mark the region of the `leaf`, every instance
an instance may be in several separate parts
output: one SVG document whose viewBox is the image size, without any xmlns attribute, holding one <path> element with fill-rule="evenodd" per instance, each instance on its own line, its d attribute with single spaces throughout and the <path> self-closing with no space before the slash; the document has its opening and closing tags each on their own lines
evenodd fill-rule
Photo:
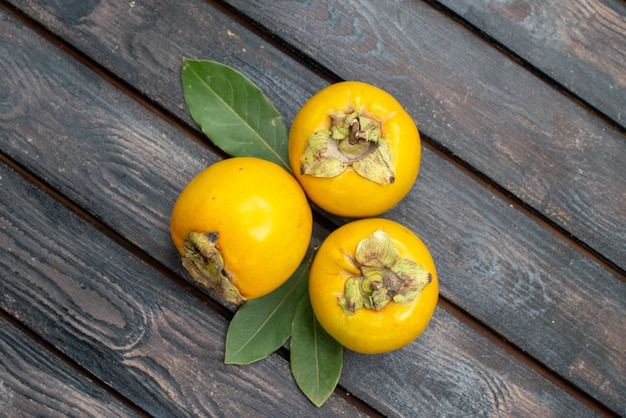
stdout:
<svg viewBox="0 0 626 418">
<path fill-rule="evenodd" d="M 340 377 L 343 363 L 343 346 L 331 337 L 320 325 L 316 319 L 311 308 L 308 291 L 302 297 L 295 311 L 292 324 L 292 333 L 290 345 L 291 355 L 291 370 L 297 384 L 305 395 L 319 408 L 334 391 Z"/>
<path fill-rule="evenodd" d="M 288 139 L 286 127 L 278 111 L 257 86 L 242 74 L 224 64 L 205 60 L 183 59 L 182 81 L 185 100 L 191 116 L 211 141 L 222 150 L 232 156 L 252 156 L 275 162 L 291 172 L 288 157 Z"/>
<path fill-rule="evenodd" d="M 287 282 L 273 292 L 263 297 L 245 302 L 238 310 L 231 321 L 226 335 L 225 364 L 248 364 L 263 359 L 275 351 L 284 344 L 291 334 L 291 324 L 294 311 L 299 300 L 306 290 L 308 279 L 308 269 L 310 260 L 306 259 Z"/>
</svg>

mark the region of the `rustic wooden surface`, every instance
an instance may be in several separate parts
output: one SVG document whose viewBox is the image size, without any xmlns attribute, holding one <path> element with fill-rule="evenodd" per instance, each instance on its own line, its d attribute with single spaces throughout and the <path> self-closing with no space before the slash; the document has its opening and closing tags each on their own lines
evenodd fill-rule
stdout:
<svg viewBox="0 0 626 418">
<path fill-rule="evenodd" d="M 83 1 L 0 1 L 0 344 L 0 415 L 159 416 L 626 416 L 626 146 L 626 15 L 623 2 L 471 2 L 454 2 L 286 1 Z M 421 236 L 433 252 L 441 282 L 441 302 L 430 325 L 418 340 L 400 351 L 375 357 L 346 352 L 341 384 L 325 406 L 317 409 L 301 395 L 290 375 L 286 349 L 250 367 L 223 365 L 223 339 L 232 311 L 188 284 L 168 235 L 169 214 L 179 190 L 203 167 L 222 158 L 193 124 L 184 105 L 179 77 L 183 57 L 213 59 L 235 67 L 257 83 L 278 107 L 287 125 L 307 98 L 323 86 L 344 79 L 361 79 L 391 91 L 415 118 L 424 137 L 421 174 L 408 198 L 384 216 L 403 222 Z M 313 242 L 319 242 L 333 225 L 342 221 L 319 214 Z"/>
<path fill-rule="evenodd" d="M 439 2 L 485 33 L 503 46 L 558 83 L 571 93 L 623 127 L 626 123 L 626 96 L 624 90 L 626 83 L 623 74 L 626 63 L 626 32 L 623 27 L 626 14 L 626 3 L 618 0 L 577 0 L 571 1 L 557 0 L 546 2 L 525 0 L 503 2 L 491 1 L 477 1 L 441 0 Z"/>
</svg>

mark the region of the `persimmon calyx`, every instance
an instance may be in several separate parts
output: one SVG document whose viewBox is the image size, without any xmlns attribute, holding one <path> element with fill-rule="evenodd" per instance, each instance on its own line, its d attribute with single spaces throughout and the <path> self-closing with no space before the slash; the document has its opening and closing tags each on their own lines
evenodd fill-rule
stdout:
<svg viewBox="0 0 626 418">
<path fill-rule="evenodd" d="M 369 117 L 365 116 L 364 112 L 352 112 L 347 114 L 342 111 L 334 111 L 329 114 L 331 122 L 330 130 L 319 130 L 310 135 L 305 144 L 303 153 L 300 159 L 301 166 L 300 171 L 302 175 L 306 174 L 318 177 L 331 178 L 339 175 L 350 167 L 361 176 L 382 185 L 386 185 L 395 182 L 395 171 L 392 163 L 391 150 L 389 144 L 383 137 L 381 130 L 381 122 Z"/>
<path fill-rule="evenodd" d="M 196 282 L 205 287 L 213 290 L 222 298 L 231 303 L 236 304 L 242 303 L 245 299 L 234 284 L 235 279 L 231 273 L 226 269 L 223 258 L 217 244 L 217 240 L 219 235 L 217 232 L 201 233 L 197 232 L 189 232 L 185 241 L 183 241 L 183 247 L 182 264 Z"/>
<path fill-rule="evenodd" d="M 426 270 L 409 258 L 400 258 L 391 238 L 384 230 L 378 230 L 370 236 L 359 242 L 353 262 L 360 272 L 360 277 L 350 277 L 346 282 L 344 294 L 338 298 L 338 303 L 347 314 L 354 314 L 358 309 L 365 308 L 380 311 L 390 303 L 407 304 L 415 300 L 432 280 L 432 275 Z"/>
</svg>

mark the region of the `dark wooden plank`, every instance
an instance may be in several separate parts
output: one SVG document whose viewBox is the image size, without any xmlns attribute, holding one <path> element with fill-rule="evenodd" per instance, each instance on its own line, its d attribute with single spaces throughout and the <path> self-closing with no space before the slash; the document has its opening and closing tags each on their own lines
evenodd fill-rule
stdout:
<svg viewBox="0 0 626 418">
<path fill-rule="evenodd" d="M 227 366 L 222 363 L 224 324 L 216 315 L 208 313 L 200 303 L 189 298 L 101 236 L 4 166 L 0 166 L 3 202 L 11 202 L 0 207 L 0 218 L 6 226 L 0 237 L 8 251 L 1 256 L 2 276 L 2 307 L 51 340 L 56 346 L 96 372 L 155 416 L 203 415 L 218 416 L 270 415 L 275 416 L 361 416 L 334 396 L 320 411 L 308 404 L 299 405 L 302 396 L 293 392 L 293 382 L 273 379 L 280 374 L 288 376 L 287 364 L 275 356 L 253 366 Z M 429 330 L 410 349 L 379 356 L 363 356 L 348 352 L 342 383 L 351 388 L 352 396 L 362 396 L 388 416 L 439 416 L 492 412 L 522 416 L 595 416 L 592 412 L 439 309 Z M 28 211 L 30 217 L 15 215 Z"/>
<path fill-rule="evenodd" d="M 626 269 L 626 244 L 619 233 L 626 228 L 626 197 L 621 192 L 626 181 L 624 138 L 588 113 L 483 41 L 422 2 L 404 6 L 394 3 L 381 8 L 367 2 L 320 3 L 282 3 L 278 9 L 273 2 L 238 2 L 232 4 L 257 19 L 343 77 L 362 79 L 381 86 L 397 96 L 418 121 L 422 132 L 433 138 L 531 205 L 537 210 L 622 268 Z M 175 69 L 182 55 L 216 59 L 240 69 L 268 92 L 289 123 L 297 109 L 291 104 L 300 97 L 308 97 L 321 86 L 318 81 L 308 86 L 297 65 L 271 47 L 256 52 L 246 46 L 250 35 L 240 26 L 220 21 L 220 16 L 201 4 L 189 1 L 179 10 L 166 11 L 167 21 L 156 14 L 172 6 L 163 4 L 139 4 L 134 8 L 95 1 L 85 8 L 64 8 L 55 2 L 30 0 L 16 5 L 176 114 L 190 120 L 178 93 L 179 79 Z M 277 62 L 284 64 L 283 74 L 268 78 L 265 71 Z"/>
<path fill-rule="evenodd" d="M 442 293 L 560 374 L 616 410 L 622 410 L 624 401 L 620 395 L 626 387 L 626 360 L 620 355 L 624 350 L 624 284 L 539 227 L 535 223 L 431 153 L 425 152 L 424 167 L 413 192 L 391 215 L 411 227 L 422 236 L 431 247 L 442 273 Z M 175 7 L 162 4 L 152 9 L 143 4 L 140 15 L 119 11 L 103 3 L 99 12 L 86 15 L 79 25 L 65 25 L 62 20 L 65 10 L 56 10 L 54 16 L 38 9 L 42 19 L 131 82 L 141 90 L 165 104 L 171 112 L 184 115 L 177 69 L 171 66 L 183 55 L 211 58 L 242 65 L 239 69 L 264 86 L 276 85 L 266 92 L 282 106 L 285 114 L 294 114 L 300 104 L 324 82 L 235 23 L 230 22 L 214 10 L 194 3 L 180 3 Z M 82 174 L 88 181 L 77 187 L 73 176 L 57 171 L 54 163 L 39 161 L 36 156 L 64 145 L 39 136 L 47 130 L 30 120 L 19 125 L 37 142 L 24 149 L 20 135 L 12 134 L 14 143 L 6 151 L 94 213 L 125 236 L 174 269 L 177 263 L 169 248 L 169 238 L 166 233 L 170 203 L 164 196 L 182 187 L 200 165 L 193 160 L 203 153 L 191 147 L 186 151 L 170 132 L 157 144 L 159 122 L 143 127 L 149 134 L 141 136 L 138 129 L 130 130 L 110 144 L 104 124 L 93 149 L 82 143 L 67 146 L 84 150 L 70 165 L 99 166 L 102 172 L 97 176 L 84 167 Z M 172 177 L 162 178 L 164 193 L 154 196 L 142 189 L 150 186 L 135 184 L 136 190 L 123 193 L 136 198 L 123 203 L 149 207 L 149 229 L 135 228 L 135 217 L 124 217 L 141 210 L 123 207 L 113 213 L 104 203 L 88 197 L 108 193 L 109 181 L 124 175 L 104 161 L 88 162 L 100 155 L 125 155 L 124 164 L 129 164 L 134 177 L 150 178 L 159 172 L 172 173 Z M 171 32 L 167 42 L 152 46 L 151 40 L 162 39 L 157 32 L 169 30 L 175 25 L 165 18 L 155 25 L 158 16 L 168 16 L 184 30 Z M 596 315 L 580 316 L 582 300 L 586 312 L 603 312 L 601 321 L 589 323 Z M 68 127 L 67 137 L 91 129 L 79 124 Z M 291 93 L 300 97 L 284 96 L 283 86 L 309 86 Z M 172 154 L 178 159 L 170 169 L 163 165 Z M 60 77 L 53 68 L 45 68 L 46 77 Z M 43 91 L 41 97 L 55 97 L 62 93 Z M 100 83 L 83 74 L 83 84 Z M 127 112 L 109 110 L 123 121 Z M 52 118 L 78 120 L 82 117 L 60 115 Z M 49 109 L 50 103 L 44 101 L 31 106 Z M 153 50 L 155 57 L 130 52 Z M 4 123 L 9 131 L 15 130 L 13 121 Z M 117 53 L 114 44 L 129 52 Z M 90 109 L 90 105 L 83 103 L 75 108 Z M 111 33 L 113 37 L 96 37 L 101 33 Z M 160 90 L 153 90 L 151 82 L 158 84 Z M 151 159 L 160 162 L 157 168 Z"/>
<path fill-rule="evenodd" d="M 6 45 L 11 45 L 11 39 L 19 39 L 19 48 L 5 47 L 7 61 L 12 60 L 11 68 L 21 68 L 22 51 L 27 51 L 28 61 L 39 63 L 29 73 L 32 85 L 41 86 L 19 100 L 28 111 L 13 108 L 12 117 L 0 126 L 9 140 L 3 150 L 89 211 L 95 211 L 107 224 L 114 225 L 117 232 L 155 256 L 170 252 L 162 261 L 175 270 L 178 266 L 167 232 L 167 214 L 177 192 L 194 168 L 177 165 L 184 161 L 197 161 L 189 166 L 198 167 L 203 154 L 199 145 L 164 125 L 157 117 L 115 91 L 62 53 L 31 39 L 27 31 L 11 28 L 7 20 L 4 26 L 9 34 Z M 367 358 L 376 367 L 367 367 L 362 377 L 342 380 L 348 390 L 355 393 L 374 379 L 384 388 L 402 382 L 407 393 L 430 389 L 420 381 L 393 366 L 404 357 L 430 359 L 422 363 L 429 375 L 438 377 L 432 393 L 440 392 L 451 396 L 427 400 L 443 415 L 452 415 L 469 407 L 479 412 L 482 408 L 531 415 L 530 411 L 544 411 L 546 405 L 564 416 L 578 410 L 584 417 L 591 414 L 584 406 L 519 362 L 461 325 L 443 311 L 437 311 L 435 322 L 443 326 L 431 327 L 436 334 L 431 337 L 432 361 L 418 342 L 407 349 L 386 356 Z M 210 359 L 200 361 L 194 355 L 184 356 L 191 365 L 176 373 L 178 377 L 190 372 L 191 386 L 203 371 L 188 369 L 202 366 L 206 361 L 221 374 L 225 366 L 218 364 L 223 334 L 193 302 L 189 308 L 182 302 L 162 301 L 165 296 L 177 293 L 154 272 L 125 272 L 118 278 L 117 268 L 130 269 L 115 249 L 106 245 L 102 252 L 108 254 L 107 259 L 90 268 L 95 270 L 98 281 L 114 282 L 120 293 L 128 292 L 130 300 L 149 304 L 141 310 L 149 318 L 165 316 L 152 313 L 158 307 L 167 306 L 167 315 L 175 315 L 175 319 L 167 319 L 161 334 L 171 334 L 179 342 L 178 333 L 167 326 L 175 323 L 195 345 L 195 338 L 213 338 L 206 348 L 211 351 Z M 51 251 L 46 245 L 39 253 L 74 253 L 81 243 L 66 242 L 64 238 L 74 227 L 54 224 L 64 217 L 47 208 L 31 218 L 45 229 L 55 228 L 46 244 L 59 241 L 68 248 Z M 402 415 L 421 414 L 423 398 L 410 396 L 398 403 L 396 396 L 383 390 L 384 396 L 365 392 L 375 408 Z M 449 370 L 454 362 L 474 366 L 505 390 L 506 396 L 493 398 L 486 385 L 472 390 L 475 381 L 469 378 L 461 379 Z M 32 268 L 19 265 L 46 282 L 65 281 L 63 271 L 32 272 Z M 135 221 L 133 216 L 143 205 L 152 209 L 145 212 L 150 229 L 128 227 Z M 166 350 L 158 338 L 143 350 L 154 356 Z M 493 403 L 467 405 L 463 394 L 475 389 L 475 399 Z M 18 309 L 30 309 L 29 301 L 44 298 L 37 290 L 37 296 L 22 297 Z M 111 356 L 115 373 L 123 374 L 117 352 L 104 351 Z M 54 135 L 45 127 L 52 120 L 66 121 Z M 513 379 L 502 371 L 502 363 L 517 371 Z M 125 189 L 124 194 L 135 199 L 121 199 L 110 192 Z M 203 340 L 197 343 L 196 355 L 205 356 Z M 64 146 L 72 152 L 54 157 L 55 150 Z M 287 374 L 283 364 L 265 366 Z M 156 197 L 149 193 L 157 184 L 163 192 Z M 355 369 L 362 366 L 352 360 L 354 353 L 345 355 Z M 57 300 L 47 301 L 42 306 L 63 305 Z M 58 170 L 61 160 L 70 170 Z M 34 192 L 20 189 L 18 193 L 28 196 Z M 447 335 L 445 329 L 465 329 Z M 101 242 L 87 233 L 85 240 Z M 37 208 L 37 204 L 23 203 L 24 207 Z M 64 325 L 74 332 L 73 321 Z M 121 317 L 115 311 L 104 316 Z M 196 329 L 204 335 L 198 336 L 189 329 Z M 16 209 L 8 208 L 13 220 Z M 146 330 L 140 325 L 127 328 Z M 486 358 L 484 350 L 494 355 Z M 24 262 L 34 256 L 28 253 Z M 22 231 L 11 235 L 24 236 Z M 505 399 L 506 406 L 497 405 Z M 125 152 L 110 152 L 118 148 Z M 103 284 L 95 288 L 102 292 Z M 266 372 L 264 367 L 256 376 Z M 141 138 L 152 137 L 152 142 Z M 208 321 L 200 326 L 197 321 Z M 54 331 L 49 338 L 56 339 Z M 99 209 L 106 204 L 107 210 Z"/>
<path fill-rule="evenodd" d="M 169 93 L 180 90 L 180 68 L 183 57 L 218 60 L 223 63 L 239 69 L 251 79 L 265 92 L 271 92 L 271 99 L 280 110 L 286 123 L 292 120 L 297 110 L 292 104 L 325 85 L 323 81 L 287 75 L 302 71 L 302 67 L 289 56 L 264 42 L 259 44 L 255 35 L 203 1 L 188 0 L 177 4 L 160 0 L 148 3 L 140 2 L 89 0 L 82 1 L 80 7 L 67 7 L 61 3 L 29 0 L 8 2 L 78 49 L 155 102 L 161 105 L 178 117 L 193 125 L 181 95 Z M 271 78 L 266 75 L 267 70 L 281 65 L 286 76 L 280 78 Z"/>
<path fill-rule="evenodd" d="M 441 164 L 426 150 L 419 180 L 411 193 L 416 198 L 393 209 L 386 216 L 408 225 L 425 240 L 436 260 L 441 286 L 441 293 L 549 367 L 622 415 L 626 410 L 626 400 L 622 395 L 626 390 L 626 359 L 622 353 L 626 352 L 626 283 L 615 277 L 544 229 L 513 206 L 495 197 L 488 189 L 476 187 L 473 181 L 451 166 Z"/>
<path fill-rule="evenodd" d="M 5 225 L 0 240 L 7 251 L 1 259 L 3 281 L 0 288 L 5 298 L 1 306 L 48 338 L 60 349 L 72 356 L 138 402 L 150 399 L 150 405 L 142 404 L 151 414 L 164 415 L 194 411 L 202 406 L 201 411 L 214 415 L 226 415 L 259 412 L 258 389 L 276 388 L 285 397 L 299 397 L 285 387 L 289 382 L 275 382 L 266 372 L 288 374 L 287 369 L 274 361 L 259 363 L 259 370 L 222 365 L 224 324 L 174 287 L 121 251 L 32 186 L 2 165 L 0 172 L 4 206 L 0 207 L 0 219 Z M 590 411 L 496 347 L 438 309 L 432 326 L 417 343 L 404 350 L 375 358 L 348 353 L 342 383 L 351 388 L 352 395 L 362 396 L 388 416 L 431 416 L 433 410 L 442 417 L 487 410 L 515 415 L 546 416 L 555 412 L 562 416 L 595 416 Z M 285 412 L 292 407 L 285 399 L 265 399 L 263 413 Z M 333 416 L 357 416 L 334 398 L 321 413 Z M 233 396 L 216 394 L 219 385 L 226 387 Z M 183 405 L 162 405 L 171 396 Z M 429 385 L 424 385 L 416 376 L 428 376 Z M 299 405 L 300 411 L 311 417 L 313 412 Z M 381 388 L 371 384 L 373 376 L 377 376 Z"/>
<path fill-rule="evenodd" d="M 377 85 L 391 92 L 417 120 L 422 132 L 442 144 L 452 152 L 622 268 L 626 270 L 626 242 L 623 238 L 626 225 L 626 151 L 624 136 L 527 71 L 516 62 L 459 24 L 423 2 L 391 2 L 382 7 L 372 0 L 297 2 L 283 2 L 278 8 L 275 1 L 227 1 L 345 79 L 360 79 Z"/>
<path fill-rule="evenodd" d="M 88 225 L 16 173 L 0 165 L 0 223 L 0 242 L 4 251 L 0 252 L 0 306 L 53 345 L 153 416 L 333 416 L 344 417 L 363 416 L 362 412 L 338 396 L 332 396 L 320 410 L 303 396 L 291 377 L 288 362 L 275 354 L 256 364 L 243 367 L 223 364 L 226 320 L 215 312 Z"/>
<path fill-rule="evenodd" d="M 582 404 L 577 405 L 560 396 L 555 396 L 554 389 L 550 383 L 532 377 L 526 367 L 520 367 L 519 363 L 484 339 L 476 337 L 470 329 L 452 318 L 443 310 L 438 308 L 427 330 L 418 340 L 400 351 L 372 357 L 352 353 L 346 357 L 341 383 L 350 388 L 351 394 L 370 402 L 386 399 L 379 407 L 383 415 L 397 417 L 507 417 L 573 417 L 596 416 Z"/>
<path fill-rule="evenodd" d="M 136 413 L 121 403 L 84 376 L 80 374 L 29 338 L 6 321 L 0 318 L 0 389 L 0 414 L 5 417 L 21 417 L 32 416 L 63 417 L 75 416 L 99 418 L 104 416 L 117 417 L 137 417 Z"/>
<path fill-rule="evenodd" d="M 626 128 L 626 7 L 622 1 L 612 0 L 559 0 L 547 2 L 532 0 L 523 0 L 503 2 L 490 0 L 475 1 L 437 0 L 441 3 L 545 73 L 616 122 Z"/>
<path fill-rule="evenodd" d="M 140 110 L 135 109 L 126 101 L 113 94 L 108 94 L 109 105 L 104 108 L 101 100 L 96 100 L 97 106 L 89 100 L 63 107 L 63 113 L 56 113 L 51 109 L 62 107 L 48 103 L 49 97 L 58 97 L 60 101 L 69 100 L 64 88 L 27 93 L 28 101 L 37 108 L 39 119 L 35 121 L 18 118 L 4 125 L 14 145 L 6 148 L 8 152 L 86 208 L 93 212 L 129 239 L 141 246 L 173 268 L 177 265 L 167 234 L 167 214 L 176 192 L 193 172 L 202 166 L 201 149 L 196 146 L 182 146 L 184 139 Z M 82 89 L 88 89 L 78 97 L 92 97 L 94 90 L 106 90 L 106 85 L 86 72 L 67 72 L 72 63 L 64 62 L 62 71 L 46 67 L 43 71 L 48 80 L 61 79 L 55 85 L 68 87 L 74 94 Z M 57 136 L 45 129 L 45 120 L 71 120 Z M 110 131 L 106 119 L 115 120 L 123 135 Z M 111 186 L 119 189 L 120 185 L 129 188 L 119 195 L 110 195 Z M 67 151 L 56 156 L 54 150 L 62 149 L 64 142 L 67 149 L 81 150 L 72 154 Z M 136 220 L 136 214 L 146 210 L 150 208 L 146 219 Z M 139 120 L 150 120 L 144 126 L 128 119 L 133 116 Z M 16 125 L 20 125 L 21 137 L 11 133 Z M 37 62 L 37 49 L 29 45 L 32 56 Z M 96 132 L 83 141 L 81 135 L 86 131 Z M 91 196 L 107 196 L 109 200 L 98 201 Z M 139 227 L 133 225 L 135 221 L 146 222 Z M 73 167 L 69 175 L 66 170 L 58 167 Z M 134 173 L 135 179 L 129 179 L 126 173 Z M 86 116 L 92 113 L 100 115 L 96 118 Z M 178 168 L 181 172 L 168 178 Z M 134 128 L 124 128 L 126 122 Z M 126 172 L 120 172 L 120 167 L 126 167 Z M 39 51 L 44 55 L 50 51 Z M 23 133 L 28 138 L 24 142 Z M 153 179 L 153 184 L 145 179 Z"/>
</svg>

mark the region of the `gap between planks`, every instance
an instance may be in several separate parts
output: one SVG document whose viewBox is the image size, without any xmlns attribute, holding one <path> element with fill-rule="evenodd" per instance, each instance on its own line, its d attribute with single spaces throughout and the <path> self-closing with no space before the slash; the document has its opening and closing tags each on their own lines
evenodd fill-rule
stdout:
<svg viewBox="0 0 626 418">
<path fill-rule="evenodd" d="M 214 300 L 208 295 L 177 274 L 87 212 L 6 155 L 0 152 L 0 161 L 18 173 L 91 226 L 162 275 L 228 321 L 232 320 L 233 312 Z M 608 408 L 562 377 L 548 369 L 539 361 L 507 341 L 504 337 L 476 318 L 440 295 L 438 302 L 439 307 L 513 357 L 600 415 L 606 417 L 618 416 Z M 108 385 L 98 377 L 63 353 L 7 312 L 0 308 L 0 318 L 5 318 L 14 326 L 79 373 L 84 376 L 109 393 L 115 398 L 141 416 L 151 416 L 127 398 Z M 334 393 L 369 416 L 382 417 L 383 415 L 370 405 L 360 399 L 350 395 L 348 390 L 338 384 Z M 289 361 L 289 351 L 283 346 L 275 353 L 286 361 Z"/>
<path fill-rule="evenodd" d="M 219 156 L 226 157 L 224 153 L 216 147 L 196 128 L 181 120 L 166 109 L 144 96 L 136 89 L 87 56 L 11 6 L 0 0 L 0 8 L 20 21 L 43 38 L 90 69 L 118 89 Z M 562 228 L 551 221 L 479 171 L 459 158 L 434 139 L 422 135 L 423 145 L 489 190 L 496 196 L 522 212 L 581 253 L 594 261 L 621 280 L 626 282 L 626 272 Z M 4 154 L 0 153 L 0 161 L 13 169 L 77 215 L 86 222 L 186 291 L 227 320 L 232 319 L 233 313 L 123 237 Z M 438 306 L 566 392 L 603 416 L 616 416 L 608 408 L 563 378 L 549 370 L 540 362 L 509 342 L 497 332 L 446 299 L 440 297 Z M 287 43 L 258 23 L 231 7 L 215 0 L 207 2 L 279 49 L 285 52 L 295 60 L 313 69 L 316 74 L 329 83 L 343 81 L 336 74 L 310 57 L 298 52 L 297 48 Z M 4 311 L 0 311 L 0 316 L 9 318 L 10 322 L 64 361 L 130 407 L 142 414 L 146 413 L 112 388 L 20 323 Z M 370 415 L 381 416 L 375 409 L 349 394 L 344 388 L 338 387 L 334 393 Z M 560 90 L 564 90 L 562 86 L 513 54 L 514 58 L 528 69 Z M 336 223 L 320 214 L 314 214 L 316 222 L 329 231 L 337 227 Z M 484 34 L 459 17 L 454 18 L 486 38 Z M 278 355 L 288 360 L 288 352 L 282 348 Z M 623 128 L 609 119 L 610 125 L 624 133 Z M 427 0 L 428 3 L 439 9 L 448 10 L 441 6 Z M 498 45 L 498 49 L 504 49 L 509 56 L 513 53 Z M 601 119 L 608 120 L 600 114 Z M 595 114 L 599 113 L 590 109 Z"/>
<path fill-rule="evenodd" d="M 0 151 L 0 164 L 3 163 L 33 184 L 53 199 L 71 211 L 82 220 L 153 269 L 164 276 L 173 283 L 229 322 L 233 316 L 233 312 L 213 299 L 207 294 L 180 276 L 83 209 L 70 200 L 54 188 Z M 105 382 L 44 339 L 5 310 L 0 308 L 0 319 L 4 318 L 19 330 L 80 374 L 84 376 L 140 416 L 149 417 L 152 416 L 138 406 L 129 399 L 111 387 Z M 385 417 L 377 409 L 357 397 L 351 396 L 348 390 L 339 385 L 334 389 L 334 394 L 370 417 L 377 418 Z M 274 353 L 289 362 L 289 351 L 283 346 Z"/>
<path fill-rule="evenodd" d="M 438 303 L 438 307 L 443 309 L 464 324 L 488 340 L 514 358 L 522 363 L 547 380 L 603 417 L 617 417 L 617 414 L 600 402 L 573 384 L 549 369 L 541 362 L 512 344 L 505 338 L 492 330 L 483 323 L 446 299 L 440 295 Z"/>
<path fill-rule="evenodd" d="M 483 187 L 487 189 L 496 197 L 502 200 L 524 214 L 549 232 L 558 237 L 565 243 L 581 253 L 587 258 L 593 261 L 620 280 L 626 283 L 626 271 L 619 267 L 595 250 L 591 248 L 584 242 L 569 232 L 523 201 L 514 194 L 459 158 L 453 153 L 433 139 L 423 135 L 423 146 L 447 161 Z"/>
<path fill-rule="evenodd" d="M 486 41 L 526 70 L 585 109 L 613 129 L 621 134 L 626 135 L 626 126 L 622 125 L 570 89 L 547 74 L 539 68 L 481 29 L 443 4 L 436 0 L 422 0 L 434 9 L 447 16 Z"/>
<path fill-rule="evenodd" d="M 423 146 L 451 164 L 490 191 L 496 196 L 523 213 L 566 243 L 605 269 L 620 280 L 626 282 L 626 270 L 622 269 L 613 262 L 562 227 L 522 200 L 477 169 L 458 157 L 444 145 L 420 132 Z M 330 83 L 336 83 L 344 80 L 332 71 L 311 57 L 299 52 L 297 48 L 275 34 L 269 29 L 233 7 L 218 0 L 205 0 L 205 1 L 283 52 L 302 64 L 310 68 L 321 78 Z M 514 53 L 456 14 L 434 0 L 424 0 L 432 7 L 463 25 L 487 41 L 530 72 L 572 100 L 578 103 L 615 130 L 626 135 L 626 129 L 575 95 L 559 83 Z"/>
<path fill-rule="evenodd" d="M 421 133 L 423 146 L 454 166 L 513 207 L 520 211 L 585 256 L 595 262 L 620 280 L 626 282 L 626 271 L 578 238 L 520 199 L 476 168 L 457 157 L 454 153 L 434 139 Z M 146 97 L 139 91 L 81 52 L 44 28 L 37 22 L 0 0 L 0 7 L 52 44 L 59 48 L 124 93 L 220 157 L 227 158 L 226 154 L 208 140 L 204 134 L 195 126 L 191 126 L 155 102 Z M 217 0 L 206 1 L 260 37 L 301 63 L 312 69 L 316 74 L 329 83 L 344 81 L 339 76 L 313 59 L 298 52 L 296 48 L 286 43 L 267 29 L 230 6 Z M 338 225 L 334 221 L 319 214 L 314 214 L 315 220 L 331 231 Z M 611 126 L 626 133 L 623 128 L 613 122 Z M 546 78 L 554 85 L 556 81 Z"/>
<path fill-rule="evenodd" d="M 141 417 L 152 417 L 148 413 L 129 399 L 110 386 L 105 382 L 58 349 L 51 344 L 22 323 L 12 315 L 3 309 L 0 309 L 0 319 L 6 320 L 7 322 L 36 343 L 79 374 L 109 394 L 110 396 Z M 3 157 L 0 161 L 5 162 Z M 16 168 L 13 166 L 9 165 L 10 168 Z"/>
</svg>

